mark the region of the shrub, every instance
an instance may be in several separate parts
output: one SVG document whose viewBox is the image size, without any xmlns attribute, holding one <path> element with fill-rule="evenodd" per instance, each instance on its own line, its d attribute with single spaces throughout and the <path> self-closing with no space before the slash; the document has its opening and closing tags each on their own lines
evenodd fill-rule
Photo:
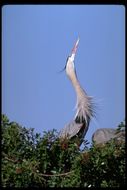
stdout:
<svg viewBox="0 0 127 190">
<path fill-rule="evenodd" d="M 58 132 L 54 129 L 51 131 L 44 132 L 42 137 L 39 133 L 34 134 L 34 129 L 28 129 L 19 125 L 18 123 L 14 122 L 10 122 L 6 115 L 2 115 L 2 138 L 1 142 L 2 154 L 2 159 L 1 170 L 2 178 L 1 182 L 2 187 L 124 187 L 126 179 L 125 176 L 125 143 L 117 143 L 113 140 L 103 145 L 96 146 L 94 143 L 89 146 L 87 141 L 83 141 L 82 150 L 80 150 L 76 143 L 68 140 L 61 141 L 58 137 Z M 125 125 L 123 122 L 119 125 L 118 130 L 124 129 Z"/>
</svg>

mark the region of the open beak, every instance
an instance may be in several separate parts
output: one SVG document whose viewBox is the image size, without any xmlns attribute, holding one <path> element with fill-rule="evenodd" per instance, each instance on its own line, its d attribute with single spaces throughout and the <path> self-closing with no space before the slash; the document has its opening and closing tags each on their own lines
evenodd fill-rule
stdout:
<svg viewBox="0 0 127 190">
<path fill-rule="evenodd" d="M 78 47 L 79 41 L 79 37 L 75 44 L 72 50 L 72 54 L 71 55 L 72 61 L 74 61 L 75 55 Z"/>
</svg>

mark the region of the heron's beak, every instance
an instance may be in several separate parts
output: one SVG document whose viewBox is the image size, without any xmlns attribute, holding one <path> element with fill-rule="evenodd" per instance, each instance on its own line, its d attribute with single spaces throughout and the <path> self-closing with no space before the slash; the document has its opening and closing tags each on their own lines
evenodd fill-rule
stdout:
<svg viewBox="0 0 127 190">
<path fill-rule="evenodd" d="M 71 56 L 69 56 L 69 60 L 70 58 L 73 63 L 77 49 L 79 41 L 79 37 L 75 44 L 72 50 Z M 65 69 L 66 71 L 66 64 L 65 67 L 60 71 L 58 72 L 60 73 L 64 71 Z"/>
<path fill-rule="evenodd" d="M 78 47 L 79 41 L 79 37 L 75 44 L 72 50 L 72 54 L 71 55 L 72 61 L 74 61 L 75 55 Z"/>
</svg>

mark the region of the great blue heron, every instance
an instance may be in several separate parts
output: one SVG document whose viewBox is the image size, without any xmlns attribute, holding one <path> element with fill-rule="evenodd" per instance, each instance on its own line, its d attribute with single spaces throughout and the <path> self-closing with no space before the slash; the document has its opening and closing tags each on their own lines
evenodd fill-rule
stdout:
<svg viewBox="0 0 127 190">
<path fill-rule="evenodd" d="M 83 139 L 85 136 L 88 129 L 91 118 L 92 117 L 95 115 L 94 106 L 92 97 L 88 96 L 87 94 L 81 86 L 77 77 L 75 69 L 74 60 L 78 45 L 79 41 L 79 37 L 78 39 L 72 50 L 72 52 L 70 56 L 68 57 L 67 62 L 65 67 L 67 76 L 68 76 L 71 81 L 76 93 L 77 97 L 77 102 L 76 107 L 77 111 L 75 116 L 73 120 L 68 124 L 60 131 L 59 136 L 61 138 L 66 138 L 71 139 L 77 137 L 78 137 L 80 143 L 78 144 L 81 144 Z"/>
<path fill-rule="evenodd" d="M 112 139 L 114 139 L 118 142 L 125 142 L 125 131 L 124 129 L 119 131 L 117 129 L 113 128 L 99 128 L 101 129 L 97 129 L 93 134 L 92 137 L 92 141 L 96 143 L 97 144 L 104 144 L 108 142 Z"/>
</svg>

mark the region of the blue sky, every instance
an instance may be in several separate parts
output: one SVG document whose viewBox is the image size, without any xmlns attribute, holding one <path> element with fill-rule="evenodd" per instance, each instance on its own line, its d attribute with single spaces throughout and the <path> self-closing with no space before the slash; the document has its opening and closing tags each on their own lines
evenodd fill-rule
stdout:
<svg viewBox="0 0 127 190">
<path fill-rule="evenodd" d="M 85 138 L 90 141 L 93 133 L 99 128 L 115 128 L 125 117 L 125 7 L 118 5 L 7 5 L 2 7 L 2 113 L 6 114 L 11 121 L 15 121 L 28 128 L 35 128 L 35 132 L 41 132 L 54 129 L 61 130 L 65 124 L 72 120 L 75 114 L 76 95 L 71 83 L 68 79 L 65 72 L 58 73 L 65 65 L 67 58 L 71 51 L 74 44 L 78 37 L 80 37 L 79 45 L 75 60 L 76 71 L 80 82 L 82 86 L 86 91 L 88 95 L 93 96 L 97 105 L 97 120 L 92 120 Z"/>
</svg>

